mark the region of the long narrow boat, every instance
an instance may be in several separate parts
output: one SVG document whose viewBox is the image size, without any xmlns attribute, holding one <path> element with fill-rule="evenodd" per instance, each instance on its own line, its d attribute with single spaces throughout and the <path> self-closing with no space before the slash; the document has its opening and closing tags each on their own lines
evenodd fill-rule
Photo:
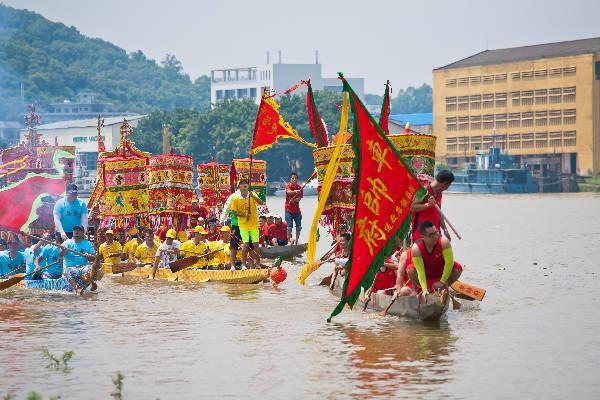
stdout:
<svg viewBox="0 0 600 400">
<path fill-rule="evenodd" d="M 45 279 L 27 280 L 23 280 L 17 283 L 14 287 L 23 289 L 34 290 L 52 291 L 67 292 L 73 292 L 73 288 L 66 278 L 62 277 L 58 279 Z M 92 273 L 91 271 L 84 277 L 84 281 L 87 283 L 91 281 L 92 277 Z M 104 275 L 104 271 L 99 271 L 96 277 L 97 281 L 101 280 Z"/>
<path fill-rule="evenodd" d="M 218 282 L 230 284 L 255 284 L 263 281 L 269 277 L 269 273 L 268 269 L 252 269 L 231 271 L 229 270 L 204 270 L 188 268 L 174 273 L 167 269 L 158 269 L 156 273 L 155 279 L 164 280 L 190 282 Z M 131 271 L 120 274 L 112 274 L 112 265 L 103 263 L 102 270 L 110 276 L 131 276 L 146 279 L 150 277 L 152 273 L 152 267 L 139 267 Z"/>
<path fill-rule="evenodd" d="M 260 247 L 261 255 L 262 257 L 270 259 L 275 259 L 279 257 L 286 259 L 292 258 L 300 255 L 304 253 L 307 248 L 307 244 L 300 244 L 298 245 L 272 246 L 273 247 Z"/>
<path fill-rule="evenodd" d="M 449 307 L 449 296 L 444 296 L 437 294 L 427 295 L 427 303 L 419 302 L 418 296 L 404 296 L 398 297 L 387 313 L 391 315 L 425 321 L 437 321 L 446 313 Z M 392 296 L 377 293 L 373 293 L 367 306 L 368 310 L 381 311 L 388 307 L 392 300 Z M 335 285 L 331 293 L 338 297 L 342 294 L 343 279 L 339 276 L 335 281 Z M 361 310 L 364 306 L 364 291 L 360 296 L 358 303 Z"/>
</svg>

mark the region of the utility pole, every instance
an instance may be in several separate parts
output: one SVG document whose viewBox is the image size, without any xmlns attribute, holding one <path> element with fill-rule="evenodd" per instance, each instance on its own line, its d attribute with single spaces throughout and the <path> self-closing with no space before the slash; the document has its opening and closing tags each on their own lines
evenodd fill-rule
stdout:
<svg viewBox="0 0 600 400">
<path fill-rule="evenodd" d="M 162 145 L 163 149 L 163 154 L 165 155 L 169 154 L 171 149 L 170 142 L 170 133 L 168 124 L 164 123 L 166 124 L 163 124 L 163 141 Z"/>
</svg>

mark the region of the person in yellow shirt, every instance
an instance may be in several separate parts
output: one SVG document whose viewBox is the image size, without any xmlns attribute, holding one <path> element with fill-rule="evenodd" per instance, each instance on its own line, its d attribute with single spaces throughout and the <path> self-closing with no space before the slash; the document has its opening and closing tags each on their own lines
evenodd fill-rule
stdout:
<svg viewBox="0 0 600 400">
<path fill-rule="evenodd" d="M 249 183 L 247 179 L 240 179 L 238 186 L 240 193 L 233 198 L 230 208 L 234 215 L 238 217 L 238 222 L 241 239 L 243 244 L 242 249 L 242 269 L 247 269 L 248 253 L 250 242 L 256 245 L 258 251 L 259 237 L 259 227 L 257 209 L 257 205 L 261 205 L 265 203 L 260 199 L 256 193 L 249 191 Z M 259 259 L 255 262 L 260 263 Z"/>
<path fill-rule="evenodd" d="M 135 252 L 137 248 L 143 241 L 143 232 L 140 232 L 136 227 L 130 229 L 129 233 L 130 235 L 130 240 L 126 242 L 126 243 L 123 247 L 123 253 L 126 255 L 129 262 L 134 262 L 134 258 Z"/>
<path fill-rule="evenodd" d="M 110 229 L 105 232 L 106 241 L 100 245 L 98 251 L 101 257 L 103 262 L 113 264 L 111 265 L 116 265 L 120 264 L 121 259 L 122 247 L 120 243 L 114 239 L 115 235 L 113 230 Z M 116 256 L 109 257 L 114 254 Z"/>
<path fill-rule="evenodd" d="M 154 264 L 155 256 L 158 250 L 158 245 L 155 241 L 155 237 L 154 233 L 151 229 L 147 228 L 144 233 L 144 240 L 141 244 L 137 246 L 134 255 L 134 262 L 139 265 L 146 264 Z"/>
<path fill-rule="evenodd" d="M 181 253 L 183 257 L 200 256 L 206 253 L 209 249 L 209 245 L 206 239 L 207 232 L 205 230 L 202 226 L 196 226 L 193 231 L 195 236 L 181 245 L 180 253 Z M 197 262 L 190 266 L 190 268 L 202 268 L 207 266 L 207 257 L 201 257 Z"/>
<path fill-rule="evenodd" d="M 212 254 L 212 258 L 208 259 L 208 265 L 210 269 L 219 269 L 219 267 L 229 264 L 230 260 L 230 234 L 231 230 L 228 226 L 224 226 L 219 229 L 220 235 L 220 239 L 215 241 L 208 241 L 209 250 Z M 237 256 L 241 261 L 241 256 L 238 252 Z"/>
</svg>

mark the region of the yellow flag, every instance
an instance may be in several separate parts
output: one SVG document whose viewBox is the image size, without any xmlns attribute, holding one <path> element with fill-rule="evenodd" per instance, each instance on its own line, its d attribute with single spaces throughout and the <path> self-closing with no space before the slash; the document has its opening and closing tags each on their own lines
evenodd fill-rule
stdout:
<svg viewBox="0 0 600 400">
<path fill-rule="evenodd" d="M 309 275 L 318 269 L 320 265 L 315 264 L 316 242 L 318 222 L 326 204 L 332 186 L 340 164 L 340 157 L 342 148 L 345 143 L 344 136 L 347 131 L 348 111 L 349 106 L 347 94 L 348 93 L 344 92 L 339 132 L 336 137 L 335 147 L 330 160 L 328 164 L 319 196 L 319 201 L 316 210 L 314 214 L 308 241 L 307 253 L 308 263 L 303 266 L 297 278 L 300 283 L 304 285 L 306 280 Z"/>
</svg>

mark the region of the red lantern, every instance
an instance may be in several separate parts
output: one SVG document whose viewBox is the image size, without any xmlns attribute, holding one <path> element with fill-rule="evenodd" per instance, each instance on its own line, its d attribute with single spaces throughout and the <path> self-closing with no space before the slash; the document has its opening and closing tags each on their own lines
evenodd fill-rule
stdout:
<svg viewBox="0 0 600 400">
<path fill-rule="evenodd" d="M 273 282 L 273 286 L 276 286 L 285 281 L 286 277 L 287 277 L 287 273 L 283 267 L 279 266 L 278 266 L 271 269 L 270 277 Z"/>
</svg>

